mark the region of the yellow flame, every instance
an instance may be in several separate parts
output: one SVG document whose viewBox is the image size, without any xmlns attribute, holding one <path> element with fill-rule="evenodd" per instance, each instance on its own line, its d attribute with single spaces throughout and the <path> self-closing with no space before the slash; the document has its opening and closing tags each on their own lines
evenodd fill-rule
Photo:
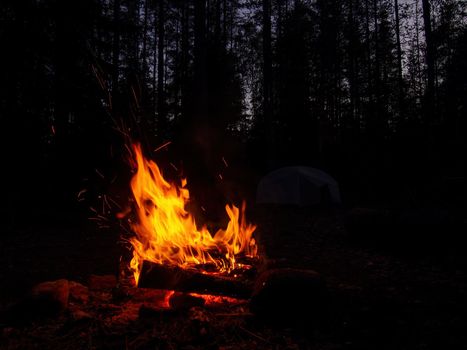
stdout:
<svg viewBox="0 0 467 350">
<path fill-rule="evenodd" d="M 136 210 L 137 222 L 131 225 L 136 236 L 129 240 L 133 247 L 133 257 L 130 263 L 130 267 L 134 275 L 137 284 L 143 259 L 157 263 L 177 265 L 181 267 L 192 267 L 196 265 L 209 263 L 215 266 L 217 272 L 228 272 L 240 266 L 236 262 L 236 257 L 240 254 L 253 257 L 257 256 L 257 245 L 252 235 L 257 226 L 246 223 L 245 217 L 245 202 L 240 209 L 233 205 L 226 205 L 225 209 L 230 220 L 225 229 L 219 229 L 213 236 L 205 226 L 198 228 L 192 215 L 186 210 L 185 206 L 189 200 L 189 192 L 186 187 L 187 181 L 183 179 L 180 187 L 165 180 L 159 168 L 155 162 L 144 157 L 140 145 L 133 145 L 136 160 L 137 170 L 131 182 L 131 187 L 136 203 Z"/>
</svg>

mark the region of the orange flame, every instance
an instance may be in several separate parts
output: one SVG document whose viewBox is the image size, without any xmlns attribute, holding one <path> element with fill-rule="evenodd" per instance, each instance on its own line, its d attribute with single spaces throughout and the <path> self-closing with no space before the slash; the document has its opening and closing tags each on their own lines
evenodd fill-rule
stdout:
<svg viewBox="0 0 467 350">
<path fill-rule="evenodd" d="M 133 257 L 130 263 L 130 267 L 134 275 L 137 284 L 143 260 L 164 264 L 173 264 L 182 267 L 191 267 L 202 264 L 211 264 L 215 266 L 217 272 L 228 272 L 240 266 L 235 259 L 239 254 L 252 257 L 257 256 L 257 245 L 252 235 L 257 227 L 245 222 L 245 202 L 240 210 L 235 206 L 226 205 L 225 209 L 230 220 L 225 229 L 219 229 L 213 236 L 205 226 L 198 228 L 194 218 L 184 207 L 190 199 L 186 179 L 181 179 L 181 187 L 166 181 L 156 163 L 144 157 L 140 145 L 134 145 L 134 150 L 137 166 L 137 170 L 131 182 L 131 187 L 136 203 L 137 222 L 131 225 L 136 236 L 130 239 L 133 249 Z"/>
</svg>

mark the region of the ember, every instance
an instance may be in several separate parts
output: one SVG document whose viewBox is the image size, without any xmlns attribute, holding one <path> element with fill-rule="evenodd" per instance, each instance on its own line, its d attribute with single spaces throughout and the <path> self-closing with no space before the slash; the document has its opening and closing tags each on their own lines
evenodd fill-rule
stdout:
<svg viewBox="0 0 467 350">
<path fill-rule="evenodd" d="M 252 235 L 257 226 L 245 222 L 245 202 L 240 209 L 233 205 L 226 205 L 225 209 L 229 218 L 229 223 L 225 229 L 220 229 L 213 235 L 205 226 L 199 227 L 194 218 L 185 208 L 190 199 L 186 178 L 182 180 L 179 186 L 166 180 L 155 162 L 144 157 L 140 145 L 134 145 L 134 151 L 137 170 L 131 182 L 131 187 L 135 202 L 135 209 L 137 220 L 131 227 L 136 236 L 130 239 L 133 249 L 133 257 L 130 264 L 137 286 L 144 260 L 161 265 L 170 265 L 185 269 L 194 269 L 203 274 L 214 275 L 231 273 L 235 276 L 238 272 L 250 268 L 239 262 L 239 258 L 252 258 L 257 257 L 257 247 L 256 242 Z"/>
</svg>

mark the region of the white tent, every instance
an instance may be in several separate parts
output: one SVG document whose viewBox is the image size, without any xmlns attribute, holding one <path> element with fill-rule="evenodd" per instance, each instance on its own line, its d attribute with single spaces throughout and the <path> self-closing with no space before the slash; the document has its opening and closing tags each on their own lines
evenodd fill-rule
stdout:
<svg viewBox="0 0 467 350">
<path fill-rule="evenodd" d="M 311 205 L 332 204 L 340 204 L 341 202 L 338 184 L 330 175 L 320 170 L 314 168 L 301 166 L 295 166 L 291 167 L 286 167 L 278 169 L 268 174 L 260 180 L 257 190 L 256 201 L 258 203 L 291 204 L 303 206 Z"/>
</svg>

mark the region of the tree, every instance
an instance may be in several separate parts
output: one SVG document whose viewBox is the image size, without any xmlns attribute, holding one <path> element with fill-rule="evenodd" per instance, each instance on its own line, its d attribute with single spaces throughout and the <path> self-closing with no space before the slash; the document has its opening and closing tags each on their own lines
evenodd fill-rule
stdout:
<svg viewBox="0 0 467 350">
<path fill-rule="evenodd" d="M 206 78 L 207 66 L 207 49 L 206 26 L 206 0 L 194 0 L 194 78 L 193 112 L 196 119 L 206 118 L 207 112 L 207 82 Z"/>
<path fill-rule="evenodd" d="M 113 30 L 112 53 L 112 67 L 113 65 L 112 74 L 112 103 L 116 103 L 118 96 L 119 75 L 120 55 L 120 29 L 119 31 L 120 23 L 120 0 L 113 0 Z"/>
<path fill-rule="evenodd" d="M 158 127 L 158 136 L 159 134 L 163 140 L 165 138 L 162 136 L 167 130 L 167 120 L 165 91 L 165 63 L 164 56 L 165 34 L 165 0 L 160 0 L 158 3 L 158 31 L 157 33 L 158 37 L 157 42 L 158 46 L 157 73 L 157 109 L 158 117 L 157 115 Z"/>
<path fill-rule="evenodd" d="M 397 57 L 398 79 L 398 95 L 399 111 L 402 115 L 403 111 L 403 81 L 402 58 L 402 53 L 400 33 L 400 28 L 399 5 L 398 0 L 394 0 L 395 24 L 396 37 Z"/>
<path fill-rule="evenodd" d="M 272 59 L 271 36 L 271 0 L 262 0 L 263 22 L 263 68 L 263 108 L 264 118 L 267 119 L 272 117 Z"/>
<path fill-rule="evenodd" d="M 312 44 L 316 40 L 313 36 L 313 27 L 310 21 L 312 13 L 310 9 L 298 0 L 294 5 L 284 25 L 283 37 L 279 39 L 277 46 L 279 60 L 278 64 L 279 76 L 284 79 L 278 82 L 278 119 L 277 124 L 281 127 L 276 129 L 278 148 L 282 161 L 297 159 L 304 157 L 316 156 L 318 140 L 317 134 L 316 115 L 312 115 L 312 107 L 308 98 L 309 91 L 313 88 L 311 79 L 312 73 L 309 63 L 313 53 Z M 332 42 L 328 52 L 326 47 L 320 47 L 323 65 L 327 58 L 331 58 Z M 332 96 L 328 95 L 322 83 L 320 92 L 324 101 L 334 101 Z M 323 74 L 327 74 L 331 84 L 335 83 L 335 79 L 330 75 L 330 71 L 323 70 Z M 323 37 L 322 44 L 327 42 Z"/>
<path fill-rule="evenodd" d="M 433 40 L 432 24 L 431 11 L 431 6 L 429 0 L 422 0 L 423 14 L 426 48 L 427 79 L 427 86 L 425 94 L 425 101 L 424 105 L 425 109 L 425 115 L 427 119 L 427 123 L 434 123 L 434 109 L 436 108 L 435 93 L 435 48 Z"/>
</svg>

